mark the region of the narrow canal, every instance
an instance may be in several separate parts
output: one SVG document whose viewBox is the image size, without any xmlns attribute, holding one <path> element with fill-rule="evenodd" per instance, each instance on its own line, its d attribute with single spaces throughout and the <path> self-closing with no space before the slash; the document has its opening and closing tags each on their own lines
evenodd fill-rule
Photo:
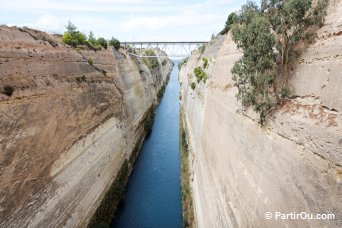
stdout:
<svg viewBox="0 0 342 228">
<path fill-rule="evenodd" d="M 148 228 L 161 227 L 165 228 L 170 227 L 175 228 L 182 227 L 182 212 L 180 182 L 179 132 L 179 104 L 178 99 L 179 93 L 178 72 L 177 63 L 176 63 L 171 74 L 170 80 L 166 88 L 163 99 L 157 108 L 154 122 L 151 133 L 144 143 L 140 152 L 140 156 L 136 162 L 127 185 L 124 199 L 115 218 L 112 220 L 111 228 L 137 228 L 144 227 Z"/>
</svg>

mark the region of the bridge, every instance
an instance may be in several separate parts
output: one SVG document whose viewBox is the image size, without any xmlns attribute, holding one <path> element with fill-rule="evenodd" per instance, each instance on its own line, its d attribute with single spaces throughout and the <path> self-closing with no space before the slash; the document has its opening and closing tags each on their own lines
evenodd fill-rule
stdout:
<svg viewBox="0 0 342 228">
<path fill-rule="evenodd" d="M 121 42 L 122 45 L 126 45 L 129 46 L 129 49 L 146 49 L 150 48 L 154 49 L 157 48 L 163 51 L 171 58 L 183 58 L 190 55 L 192 51 L 208 43 L 208 41 L 174 41 L 176 42 L 170 41 L 136 41 L 132 42 Z M 142 57 L 152 57 L 150 56 L 145 56 L 137 55 L 135 56 Z"/>
</svg>

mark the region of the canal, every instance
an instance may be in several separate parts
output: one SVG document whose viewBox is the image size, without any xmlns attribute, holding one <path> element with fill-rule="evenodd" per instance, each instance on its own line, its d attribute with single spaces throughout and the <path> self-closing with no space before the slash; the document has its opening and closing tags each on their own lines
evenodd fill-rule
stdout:
<svg viewBox="0 0 342 228">
<path fill-rule="evenodd" d="M 182 227 L 182 212 L 180 182 L 179 132 L 179 103 L 178 99 L 179 93 L 178 70 L 176 62 L 173 69 L 163 97 L 159 106 L 157 107 L 155 119 L 151 133 L 145 141 L 143 145 L 128 182 L 125 193 L 125 198 L 119 207 L 118 212 L 111 225 L 112 228 L 137 228 L 144 227 L 148 228 L 161 227 L 165 228 L 170 227 L 175 228 Z"/>
</svg>

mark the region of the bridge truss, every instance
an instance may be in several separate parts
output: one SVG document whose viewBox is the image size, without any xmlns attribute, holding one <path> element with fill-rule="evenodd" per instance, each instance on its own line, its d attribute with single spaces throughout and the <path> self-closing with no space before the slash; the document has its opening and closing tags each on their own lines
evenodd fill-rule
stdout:
<svg viewBox="0 0 342 228">
<path fill-rule="evenodd" d="M 129 49 L 149 49 L 147 48 L 155 49 L 159 49 L 163 51 L 171 58 L 183 58 L 190 55 L 192 51 L 208 43 L 209 42 L 203 41 L 180 41 L 174 42 L 170 41 L 152 42 L 142 41 L 144 42 L 121 42 L 122 45 L 125 45 L 129 47 Z M 137 55 L 139 57 L 149 57 L 151 56 L 147 56 Z"/>
</svg>

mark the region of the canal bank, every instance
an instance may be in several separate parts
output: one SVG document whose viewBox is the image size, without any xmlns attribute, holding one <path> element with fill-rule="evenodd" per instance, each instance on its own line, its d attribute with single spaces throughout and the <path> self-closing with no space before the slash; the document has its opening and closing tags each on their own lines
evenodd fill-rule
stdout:
<svg viewBox="0 0 342 228">
<path fill-rule="evenodd" d="M 112 222 L 111 227 L 182 227 L 182 207 L 180 185 L 180 168 L 179 145 L 179 103 L 178 98 L 179 92 L 178 73 L 177 64 L 175 64 L 163 97 L 160 104 L 156 109 L 156 114 L 151 133 L 146 139 L 141 149 L 140 154 L 135 164 L 126 187 L 124 200 L 120 203 L 118 212 Z"/>
</svg>

